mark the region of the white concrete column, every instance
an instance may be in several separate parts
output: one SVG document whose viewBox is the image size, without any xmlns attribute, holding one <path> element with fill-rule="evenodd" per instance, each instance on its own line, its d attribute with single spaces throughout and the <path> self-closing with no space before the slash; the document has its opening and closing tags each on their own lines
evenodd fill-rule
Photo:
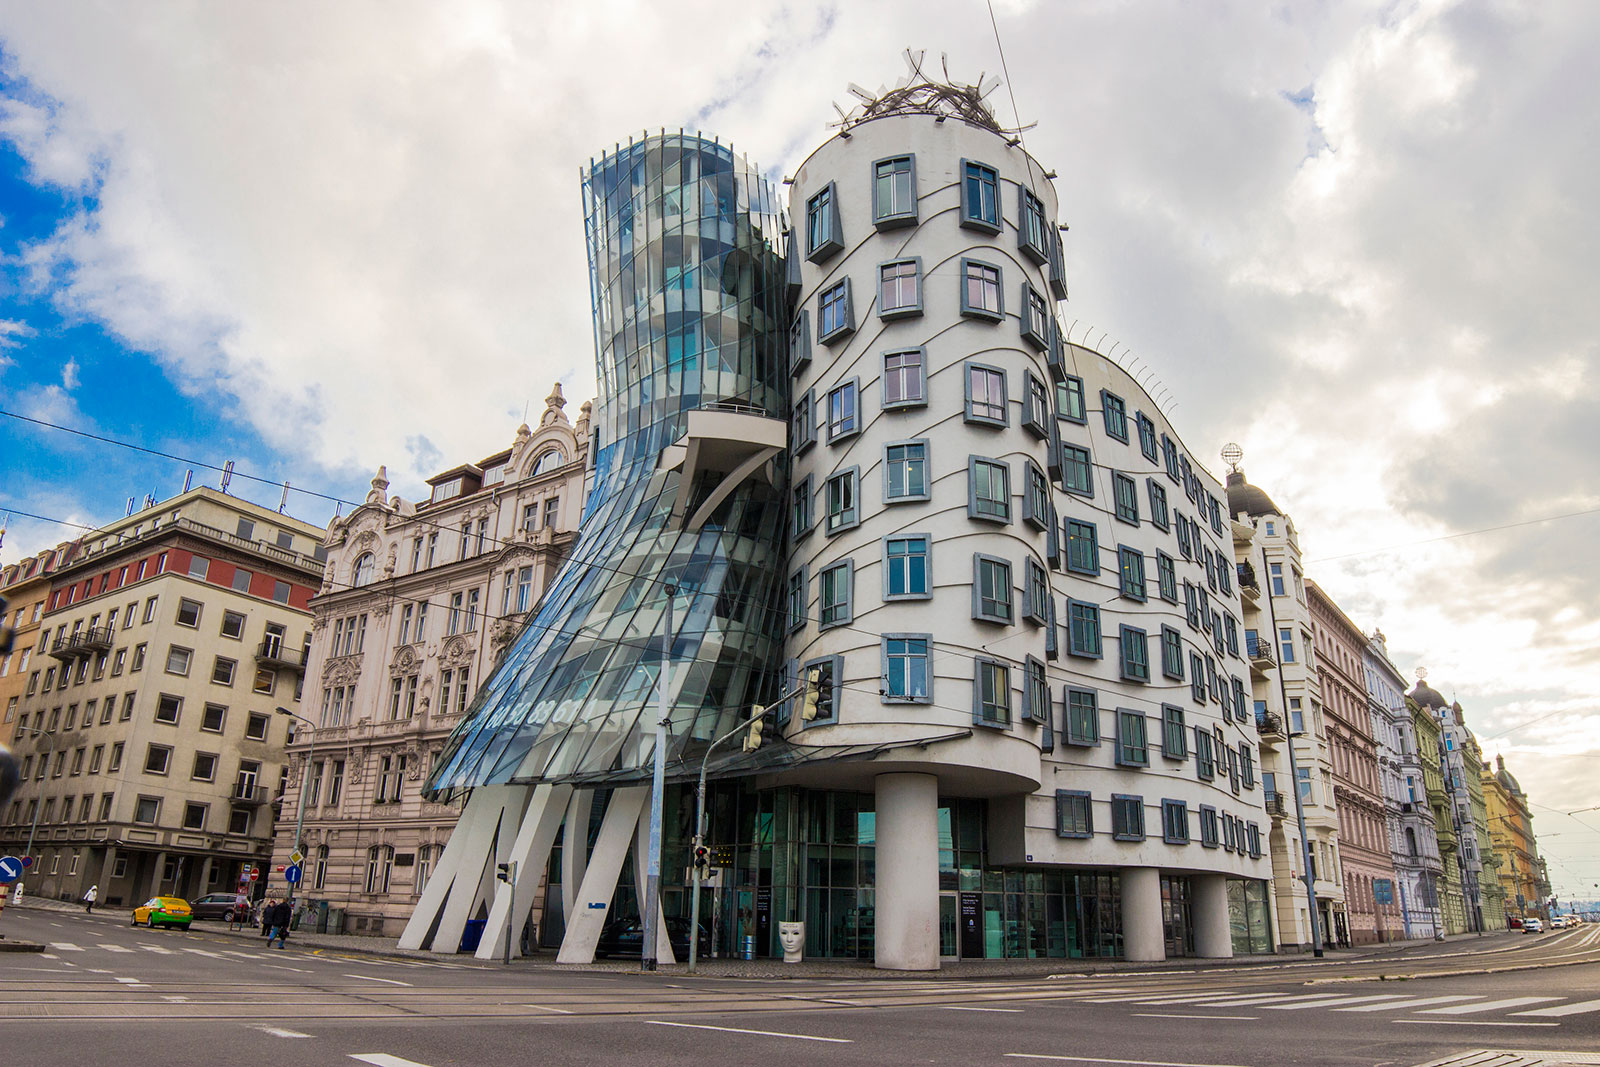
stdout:
<svg viewBox="0 0 1600 1067">
<path fill-rule="evenodd" d="M 938 921 L 938 779 L 927 773 L 896 773 L 879 774 L 875 780 L 876 838 L 875 967 L 882 969 L 907 970 L 937 970 L 939 966 Z"/>
<path fill-rule="evenodd" d="M 593 789 L 583 788 L 574 790 L 568 809 L 563 836 L 562 867 L 562 902 L 564 922 L 570 922 L 587 864 L 588 832 L 595 793 Z"/>
<path fill-rule="evenodd" d="M 1123 930 L 1124 957 L 1130 961 L 1157 961 L 1165 959 L 1165 934 L 1158 869 L 1151 867 L 1124 868 L 1120 872 L 1121 900 L 1121 918 Z"/>
<path fill-rule="evenodd" d="M 492 885 L 494 894 L 483 937 L 475 954 L 478 959 L 502 959 L 509 932 L 513 956 L 520 956 L 520 933 L 539 887 L 572 790 L 571 785 L 537 784 L 512 844 L 503 844 L 496 862 L 516 862 L 518 866 L 516 885 L 512 887 L 497 878 Z"/>
<path fill-rule="evenodd" d="M 464 927 L 484 894 L 485 880 L 493 877 L 492 861 L 498 834 L 521 816 L 531 790 L 526 786 L 474 788 L 453 831 L 438 866 L 430 878 L 398 943 L 401 948 L 420 949 L 426 945 L 431 951 L 449 954 L 456 953 Z"/>
<path fill-rule="evenodd" d="M 1226 876 L 1221 874 L 1197 874 L 1191 877 L 1191 920 L 1194 929 L 1196 955 L 1205 958 L 1229 958 L 1233 956 Z"/>
<path fill-rule="evenodd" d="M 566 929 L 557 959 L 557 963 L 590 963 L 606 920 L 624 859 L 633 842 L 641 814 L 649 797 L 649 787 L 633 786 L 613 790 L 572 912 L 567 917 Z"/>
</svg>

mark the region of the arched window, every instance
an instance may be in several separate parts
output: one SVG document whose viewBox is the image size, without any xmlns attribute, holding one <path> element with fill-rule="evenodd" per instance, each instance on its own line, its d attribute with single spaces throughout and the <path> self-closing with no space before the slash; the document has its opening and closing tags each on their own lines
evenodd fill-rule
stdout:
<svg viewBox="0 0 1600 1067">
<path fill-rule="evenodd" d="M 352 574 L 351 583 L 353 587 L 359 587 L 370 583 L 373 577 L 374 561 L 374 555 L 369 552 L 358 556 L 352 567 Z"/>
<path fill-rule="evenodd" d="M 315 890 L 321 890 L 325 888 L 329 851 L 327 845 L 317 845 L 314 854 L 313 875 L 311 888 Z"/>
<path fill-rule="evenodd" d="M 548 472 L 564 464 L 567 460 L 564 454 L 558 447 L 543 452 L 536 460 L 530 476 L 537 476 Z"/>
<path fill-rule="evenodd" d="M 367 850 L 367 873 L 364 891 L 369 894 L 383 894 L 388 892 L 392 870 L 394 850 L 390 845 L 374 845 Z"/>
</svg>

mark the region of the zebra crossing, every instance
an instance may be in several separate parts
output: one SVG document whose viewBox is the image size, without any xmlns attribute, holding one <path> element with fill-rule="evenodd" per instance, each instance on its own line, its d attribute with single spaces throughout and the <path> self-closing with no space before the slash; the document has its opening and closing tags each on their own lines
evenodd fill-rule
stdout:
<svg viewBox="0 0 1600 1067">
<path fill-rule="evenodd" d="M 159 943 L 139 941 L 131 945 L 108 942 L 82 944 L 64 941 L 51 941 L 42 957 L 48 959 L 59 959 L 64 955 L 77 957 L 75 954 L 100 952 L 115 955 L 136 955 L 144 953 L 161 956 L 181 956 L 188 954 L 216 960 L 233 960 L 272 961 L 295 960 L 314 962 L 329 962 L 330 956 L 273 950 L 270 954 L 265 950 L 259 952 L 225 948 L 207 949 L 176 944 L 164 945 Z M 408 968 L 461 969 L 460 965 L 422 960 L 386 959 L 379 960 L 345 960 L 368 965 Z"/>
<path fill-rule="evenodd" d="M 1417 1021 L 1495 1016 L 1526 1025 L 1541 1025 L 1540 1020 L 1553 1020 L 1600 1013 L 1600 1000 L 1571 1001 L 1561 996 L 1524 996 L 1495 998 L 1488 994 L 1421 995 L 1416 993 L 1310 993 L 1214 990 L 1203 993 L 1143 993 L 1082 997 L 1082 1003 L 1124 1005 L 1129 1007 L 1180 1008 L 1187 1012 L 1202 1009 L 1260 1012 L 1324 1011 L 1346 1013 L 1385 1013 L 1415 1015 Z"/>
</svg>

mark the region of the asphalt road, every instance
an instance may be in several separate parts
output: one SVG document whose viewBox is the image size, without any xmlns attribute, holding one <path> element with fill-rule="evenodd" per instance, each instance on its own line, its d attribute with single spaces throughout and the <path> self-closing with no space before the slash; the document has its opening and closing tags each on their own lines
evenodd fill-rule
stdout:
<svg viewBox="0 0 1600 1067">
<path fill-rule="evenodd" d="M 1540 936 L 1505 935 L 1354 960 L 1272 960 L 1256 966 L 1075 974 L 1054 978 L 849 978 L 734 979 L 569 970 L 532 962 L 505 968 L 469 962 L 398 959 L 296 946 L 269 950 L 262 940 L 198 923 L 191 932 L 131 929 L 124 916 L 21 909 L 4 913 L 4 934 L 50 944 L 44 954 L 0 954 L 0 1059 L 43 1066 L 223 1064 L 243 1060 L 287 1067 L 621 1064 L 1028 1064 L 1276 1067 L 1283 1064 L 1420 1066 L 1483 1050 L 1552 1050 L 1545 1058 L 1462 1058 L 1462 1064 L 1600 1062 L 1600 925 Z"/>
</svg>

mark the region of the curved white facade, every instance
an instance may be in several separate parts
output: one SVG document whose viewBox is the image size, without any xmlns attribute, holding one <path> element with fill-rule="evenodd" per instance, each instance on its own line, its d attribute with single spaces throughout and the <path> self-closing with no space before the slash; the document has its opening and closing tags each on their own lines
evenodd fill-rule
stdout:
<svg viewBox="0 0 1600 1067">
<path fill-rule="evenodd" d="M 1254 715 L 1222 485 L 1191 459 L 1144 389 L 1098 352 L 1062 342 L 1055 305 L 1064 292 L 1054 190 L 1038 163 L 996 131 L 930 115 L 898 115 L 861 122 L 823 144 L 798 170 L 791 193 L 791 284 L 798 282 L 791 436 L 790 671 L 832 671 L 834 703 L 809 721 L 795 713 L 782 727 L 789 740 L 814 745 L 933 743 L 895 748 L 869 762 L 809 764 L 794 780 L 822 788 L 872 789 L 874 776 L 896 771 L 890 798 L 933 795 L 906 788 L 905 773 L 936 778 L 939 797 L 986 798 L 989 863 L 1120 871 L 1123 945 L 1130 959 L 1163 955 L 1162 891 L 1189 897 L 1191 952 L 1228 955 L 1226 878 L 1269 879 Z M 922 922 L 938 885 L 908 890 L 882 876 L 895 851 L 885 825 L 900 822 L 879 785 L 877 941 L 881 966 L 928 966 L 889 924 Z M 1098 617 L 1099 642 L 1087 640 L 1090 618 Z"/>
</svg>

